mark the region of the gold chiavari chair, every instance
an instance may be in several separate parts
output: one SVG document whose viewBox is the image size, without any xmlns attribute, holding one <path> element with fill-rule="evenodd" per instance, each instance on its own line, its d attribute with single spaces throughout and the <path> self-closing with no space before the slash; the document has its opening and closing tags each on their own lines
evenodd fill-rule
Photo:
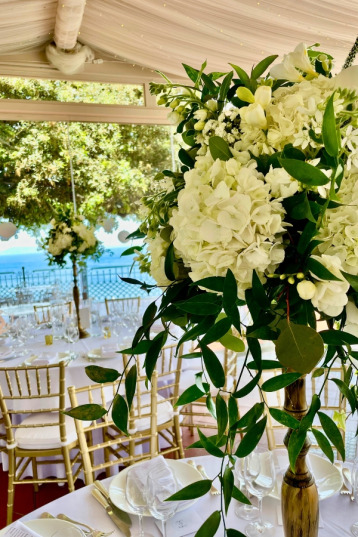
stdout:
<svg viewBox="0 0 358 537">
<path fill-rule="evenodd" d="M 36 492 L 39 484 L 48 482 L 57 483 L 67 483 L 70 492 L 74 490 L 74 483 L 81 470 L 80 463 L 75 470 L 74 465 L 81 462 L 78 448 L 71 459 L 70 450 L 78 446 L 75 426 L 72 419 L 62 413 L 65 409 L 65 361 L 58 364 L 32 367 L 9 367 L 0 369 L 0 406 L 6 430 L 6 450 L 9 460 L 7 515 L 7 524 L 11 523 L 13 510 L 14 492 L 15 485 L 26 484 L 34 484 Z M 53 478 L 40 478 L 38 469 L 47 464 L 63 464 L 65 469 L 65 477 Z M 24 478 L 24 473 L 31 463 L 33 477 L 30 479 Z"/>
<path fill-rule="evenodd" d="M 152 458 L 158 454 L 157 445 L 157 375 L 154 371 L 150 390 L 145 388 L 145 377 L 139 377 L 137 383 L 141 388 L 135 395 L 129 418 L 128 436 L 118 429 L 112 419 L 110 413 L 105 414 L 102 418 L 90 424 L 78 419 L 74 420 L 76 427 L 83 465 L 86 485 L 93 483 L 96 473 L 105 470 L 108 476 L 112 467 L 124 466 L 129 465 L 144 459 Z M 103 408 L 108 408 L 118 389 L 118 381 L 101 384 L 96 384 L 79 388 L 70 385 L 68 390 L 72 407 L 84 404 L 100 404 Z M 105 460 L 98 460 L 102 455 Z"/>
<path fill-rule="evenodd" d="M 6 433 L 4 419 L 0 413 L 0 453 L 4 451 L 6 451 Z"/>
<path fill-rule="evenodd" d="M 140 297 L 130 297 L 128 298 L 105 298 L 105 303 L 107 315 L 111 315 L 113 313 L 138 313 L 140 308 Z"/>
<path fill-rule="evenodd" d="M 34 305 L 33 307 L 34 309 L 34 313 L 36 322 L 38 325 L 45 324 L 51 322 L 52 318 L 51 311 L 51 307 L 50 305 L 46 305 L 38 306 Z M 69 315 L 72 315 L 72 302 L 70 301 L 62 304 L 57 304 L 56 307 L 60 307 L 61 306 L 65 308 Z"/>
<path fill-rule="evenodd" d="M 207 395 L 195 401 L 183 406 L 180 411 L 181 415 L 181 427 L 188 427 L 192 435 L 194 434 L 194 428 L 217 430 L 217 423 L 210 413 L 207 407 Z M 227 399 L 224 391 L 230 391 L 234 389 L 237 378 L 237 367 L 238 353 L 224 348 L 224 353 L 223 366 L 225 374 L 225 384 L 223 387 L 222 398 Z M 181 394 L 189 387 L 195 384 L 195 375 L 198 371 L 186 370 L 182 376 L 182 381 L 180 389 Z M 213 398 L 213 402 L 215 406 L 216 397 L 214 393 Z"/>
<path fill-rule="evenodd" d="M 341 412 L 346 410 L 346 399 L 342 395 L 335 383 L 327 381 L 323 389 L 321 396 L 321 405 L 320 410 L 326 411 L 332 419 L 334 411 Z M 271 450 L 285 447 L 283 441 L 287 428 L 272 418 L 271 414 L 267 411 L 267 419 L 266 432 L 268 447 Z M 267 408 L 268 406 L 272 408 L 283 409 L 284 403 L 284 389 L 274 392 L 268 392 L 260 391 L 261 397 Z M 313 394 L 320 392 L 325 376 L 313 377 L 312 374 L 317 368 L 315 368 L 312 373 L 306 376 L 306 384 L 307 404 L 309 405 Z M 274 376 L 282 374 L 282 369 L 265 370 L 260 380 L 260 386 L 265 381 Z M 342 367 L 332 367 L 330 370 L 330 378 L 336 378 L 344 381 L 344 372 Z M 311 443 L 310 451 L 321 451 L 314 437 L 311 433 L 309 436 Z M 313 424 L 314 428 L 320 429 L 322 428 L 317 417 L 316 417 Z M 340 429 L 343 441 L 345 443 L 345 431 Z M 342 457 L 337 452 L 337 459 Z M 333 450 L 336 451 L 334 447 L 332 445 Z"/>
</svg>

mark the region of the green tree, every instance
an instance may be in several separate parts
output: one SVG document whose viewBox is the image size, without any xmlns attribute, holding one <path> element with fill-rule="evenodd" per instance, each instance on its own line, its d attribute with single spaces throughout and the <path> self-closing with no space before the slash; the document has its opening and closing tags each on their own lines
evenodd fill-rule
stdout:
<svg viewBox="0 0 358 537">
<path fill-rule="evenodd" d="M 54 214 L 54 205 L 71 201 L 71 185 L 68 138 L 70 142 L 78 208 L 92 223 L 105 213 L 120 215 L 136 213 L 139 199 L 153 189 L 153 178 L 163 166 L 168 167 L 170 160 L 170 128 L 157 126 L 79 123 L 33 122 L 3 122 L 0 126 L 0 216 L 12 219 L 16 224 L 28 227 L 37 227 L 50 221 Z M 140 87 L 97 84 L 14 79 L 0 79 L 0 98 L 14 98 L 111 103 L 130 104 L 142 102 L 142 95 Z"/>
</svg>

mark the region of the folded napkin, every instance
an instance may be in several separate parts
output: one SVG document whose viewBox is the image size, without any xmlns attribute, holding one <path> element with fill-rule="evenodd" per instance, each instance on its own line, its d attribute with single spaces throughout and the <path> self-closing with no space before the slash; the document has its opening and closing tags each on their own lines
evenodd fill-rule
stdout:
<svg viewBox="0 0 358 537">
<path fill-rule="evenodd" d="M 12 525 L 8 527 L 6 531 L 3 535 L 3 537 L 40 537 L 40 535 L 24 525 L 19 521 L 15 521 Z"/>
<path fill-rule="evenodd" d="M 6 360 L 11 359 L 16 357 L 16 355 L 13 349 L 7 349 L 2 352 L 0 352 L 0 360 Z"/>
<path fill-rule="evenodd" d="M 53 356 L 47 353 L 41 353 L 39 354 L 33 354 L 26 358 L 24 362 L 24 365 L 29 366 L 38 366 L 47 365 L 53 362 L 62 361 L 60 360 L 65 358 L 59 358 L 59 356 Z M 63 353 L 57 353 L 60 354 L 65 354 Z M 69 354 L 68 357 L 69 359 Z"/>
<path fill-rule="evenodd" d="M 162 455 L 161 455 L 154 458 L 134 466 L 130 470 L 132 475 L 134 475 L 136 479 L 140 484 L 141 486 L 146 487 L 147 485 L 147 478 L 150 471 L 153 475 L 158 475 L 158 479 L 173 473 Z"/>
</svg>

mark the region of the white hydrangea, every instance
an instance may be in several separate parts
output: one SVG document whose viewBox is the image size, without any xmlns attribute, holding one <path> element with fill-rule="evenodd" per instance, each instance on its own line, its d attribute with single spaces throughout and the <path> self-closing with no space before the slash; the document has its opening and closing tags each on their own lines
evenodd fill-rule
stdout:
<svg viewBox="0 0 358 537">
<path fill-rule="evenodd" d="M 329 316 L 335 317 L 339 315 L 348 301 L 347 293 L 349 289 L 349 283 L 345 281 L 341 273 L 341 261 L 338 256 L 328 255 L 317 256 L 313 255 L 312 258 L 317 260 L 335 276 L 340 279 L 340 281 L 330 280 L 319 280 L 316 275 L 312 275 L 318 280 L 315 284 L 317 290 L 311 301 L 315 308 Z"/>
<path fill-rule="evenodd" d="M 166 277 L 164 268 L 165 258 L 169 243 L 162 238 L 159 233 L 152 238 L 147 238 L 146 241 L 151 257 L 150 274 L 155 279 L 159 286 L 167 286 L 171 283 Z"/>
<path fill-rule="evenodd" d="M 284 230 L 284 210 L 279 200 L 271 198 L 270 185 L 264 181 L 264 176 L 255 169 L 255 163 L 250 161 L 244 166 L 236 157 L 225 162 L 218 159 L 214 161 L 209 154 L 202 157 L 198 157 L 195 168 L 185 174 L 186 187 L 178 194 L 178 209 L 174 210 L 170 223 L 173 228 L 174 245 L 184 262 L 191 270 L 190 276 L 194 281 L 207 276 L 224 276 L 229 268 L 233 271 L 238 283 L 239 296 L 243 298 L 245 290 L 251 287 L 253 269 L 256 269 L 263 279 L 266 272 L 272 272 L 284 260 L 284 247 L 282 243 L 282 234 Z"/>
</svg>

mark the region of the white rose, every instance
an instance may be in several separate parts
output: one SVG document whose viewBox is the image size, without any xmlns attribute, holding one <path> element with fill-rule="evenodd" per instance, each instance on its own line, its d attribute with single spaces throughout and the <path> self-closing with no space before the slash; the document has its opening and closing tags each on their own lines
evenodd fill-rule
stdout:
<svg viewBox="0 0 358 537">
<path fill-rule="evenodd" d="M 302 281 L 300 281 L 297 285 L 297 291 L 300 297 L 304 300 L 311 300 L 314 296 L 316 292 L 316 287 L 314 283 L 310 281 L 306 280 Z"/>
</svg>

